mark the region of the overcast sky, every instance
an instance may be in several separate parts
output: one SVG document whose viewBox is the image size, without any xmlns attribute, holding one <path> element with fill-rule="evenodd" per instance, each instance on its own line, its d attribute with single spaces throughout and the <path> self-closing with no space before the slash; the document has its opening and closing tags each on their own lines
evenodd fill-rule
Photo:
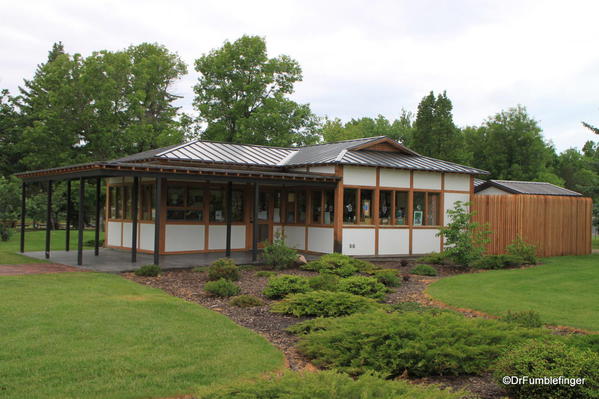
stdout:
<svg viewBox="0 0 599 399">
<path fill-rule="evenodd" d="M 379 114 L 396 119 L 402 107 L 415 112 L 419 101 L 431 90 L 438 92 L 446 90 L 454 105 L 454 120 L 460 126 L 479 124 L 490 115 L 518 104 L 524 105 L 560 151 L 573 146 L 579 147 L 596 136 L 581 126 L 581 120 L 599 125 L 599 54 L 597 50 L 599 1 L 470 1 L 464 0 L 442 1 L 325 1 L 173 1 L 91 1 L 87 0 L 63 1 L 0 0 L 0 87 L 15 93 L 23 78 L 30 78 L 37 64 L 44 61 L 53 42 L 62 41 L 68 52 L 86 55 L 101 49 L 117 50 L 142 42 L 158 42 L 177 52 L 188 65 L 191 72 L 177 84 L 174 90 L 185 98 L 180 102 L 185 111 L 191 111 L 192 87 L 197 76 L 193 69 L 193 60 L 228 40 L 233 41 L 244 34 L 265 36 L 270 56 L 286 54 L 300 62 L 305 78 L 298 86 L 293 98 L 309 104 L 317 115 L 348 119 Z"/>
</svg>

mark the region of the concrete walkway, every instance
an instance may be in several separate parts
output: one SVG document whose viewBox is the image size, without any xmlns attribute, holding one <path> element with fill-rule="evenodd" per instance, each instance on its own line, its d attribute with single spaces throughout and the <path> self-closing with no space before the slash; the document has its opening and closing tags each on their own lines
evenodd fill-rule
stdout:
<svg viewBox="0 0 599 399">
<path fill-rule="evenodd" d="M 137 253 L 137 263 L 131 263 L 131 255 L 130 251 L 102 248 L 98 256 L 94 256 L 94 250 L 83 250 L 83 266 L 77 266 L 77 251 L 51 251 L 49 260 L 52 262 L 100 272 L 118 273 L 123 272 L 133 271 L 144 265 L 153 264 L 153 254 Z M 179 269 L 210 265 L 214 260 L 224 257 L 224 252 L 220 253 L 162 255 L 160 258 L 160 266 L 164 269 Z M 251 252 L 232 252 L 232 258 L 238 265 L 251 263 Z M 38 259 L 45 259 L 45 252 L 27 252 L 23 255 Z"/>
</svg>

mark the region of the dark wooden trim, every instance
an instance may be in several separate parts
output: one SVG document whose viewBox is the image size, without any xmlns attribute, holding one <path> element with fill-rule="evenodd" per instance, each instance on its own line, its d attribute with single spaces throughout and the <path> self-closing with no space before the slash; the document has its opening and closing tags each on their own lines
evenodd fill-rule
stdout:
<svg viewBox="0 0 599 399">
<path fill-rule="evenodd" d="M 132 226 L 131 249 L 131 262 L 136 264 L 137 247 L 138 225 L 138 206 L 140 185 L 139 182 L 139 177 L 135 176 L 133 179 L 132 198 Z"/>
<path fill-rule="evenodd" d="M 45 257 L 47 260 L 50 256 L 51 227 L 52 223 L 51 215 L 52 207 L 52 187 L 53 183 L 50 179 L 47 184 L 47 196 L 46 219 L 46 224 L 45 247 Z"/>
<path fill-rule="evenodd" d="M 342 178 L 343 176 L 343 166 L 336 166 L 336 175 L 342 179 L 338 181 L 334 194 L 334 203 L 335 211 L 334 215 L 333 232 L 333 248 L 334 252 L 341 253 L 342 251 L 343 215 L 343 202 L 344 188 Z"/>
<path fill-rule="evenodd" d="M 226 245 L 225 256 L 230 258 L 231 254 L 231 234 L 232 206 L 232 182 L 228 182 L 226 189 L 226 200 L 225 198 L 226 206 L 226 216 L 225 214 L 226 222 Z"/>
<path fill-rule="evenodd" d="M 101 187 L 101 177 L 96 177 L 96 184 L 95 189 L 96 187 L 95 198 L 95 223 L 94 246 L 94 255 L 97 256 L 99 255 L 99 246 L 100 224 L 100 211 L 101 205 L 100 207 Z"/>
<path fill-rule="evenodd" d="M 254 193 L 253 214 L 252 221 L 253 225 L 252 244 L 252 260 L 253 262 L 257 261 L 258 241 L 258 214 L 259 192 L 259 185 L 256 181 L 254 184 Z"/>
<path fill-rule="evenodd" d="M 159 265 L 160 260 L 161 238 L 161 218 L 162 208 L 161 204 L 162 200 L 162 177 L 157 177 L 155 181 L 155 219 L 154 224 L 155 228 L 154 231 L 154 249 L 153 253 L 154 257 L 154 264 Z"/>
<path fill-rule="evenodd" d="M 67 197 L 66 202 L 67 209 L 66 210 L 66 215 L 65 236 L 65 251 L 70 251 L 70 241 L 71 219 L 72 206 L 71 191 L 71 180 L 67 180 L 67 184 L 66 193 Z"/>
<path fill-rule="evenodd" d="M 20 252 L 24 254 L 25 248 L 25 229 L 26 207 L 26 184 L 23 180 L 22 184 L 21 199 L 21 213 L 20 217 L 21 221 L 20 232 Z"/>
<path fill-rule="evenodd" d="M 438 213 L 439 213 L 440 220 L 438 221 L 441 226 L 445 226 L 445 217 L 446 211 L 444 203 L 445 185 L 445 173 L 441 173 L 441 190 L 440 197 L 439 201 L 440 201 Z M 443 252 L 444 248 L 444 237 L 440 235 L 440 252 Z"/>
<path fill-rule="evenodd" d="M 82 266 L 83 260 L 83 241 L 84 219 L 84 193 L 85 181 L 83 177 L 79 177 L 79 198 L 78 233 L 77 256 L 77 264 Z"/>
<path fill-rule="evenodd" d="M 414 178 L 414 172 L 410 170 L 410 186 L 408 194 L 408 218 L 407 220 L 409 228 L 409 255 L 412 255 L 413 251 L 413 210 Z"/>
</svg>

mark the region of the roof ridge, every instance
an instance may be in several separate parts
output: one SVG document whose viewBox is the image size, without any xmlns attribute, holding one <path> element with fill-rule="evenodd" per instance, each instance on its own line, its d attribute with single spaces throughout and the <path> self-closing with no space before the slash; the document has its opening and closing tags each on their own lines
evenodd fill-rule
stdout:
<svg viewBox="0 0 599 399">
<path fill-rule="evenodd" d="M 514 183 L 536 184 L 546 184 L 553 185 L 557 187 L 564 188 L 549 182 L 525 181 L 513 180 L 507 180 L 491 179 L 491 181 L 499 182 Z"/>
<path fill-rule="evenodd" d="M 276 146 L 256 144 L 252 144 L 236 143 L 228 142 L 213 140 L 196 139 L 191 141 L 177 146 L 172 149 L 181 148 L 191 144 L 197 143 L 199 142 L 216 144 L 233 145 L 251 147 L 257 147 L 266 148 L 279 149 L 292 150 L 296 151 L 304 147 L 290 147 Z"/>
<path fill-rule="evenodd" d="M 351 139 L 342 140 L 330 142 L 321 143 L 298 147 L 296 148 L 305 148 L 319 146 L 326 145 L 330 145 L 339 143 L 343 143 L 355 141 L 369 140 L 378 139 L 385 137 L 385 138 L 388 136 L 381 135 L 380 136 L 376 136 L 366 137 Z"/>
</svg>

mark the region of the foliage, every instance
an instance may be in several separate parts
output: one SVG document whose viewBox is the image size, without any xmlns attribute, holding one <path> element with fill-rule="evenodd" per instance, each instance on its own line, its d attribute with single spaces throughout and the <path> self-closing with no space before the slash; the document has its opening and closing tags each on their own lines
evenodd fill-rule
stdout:
<svg viewBox="0 0 599 399">
<path fill-rule="evenodd" d="M 580 334 L 576 334 L 568 337 L 567 344 L 574 346 L 580 349 L 589 349 L 594 352 L 599 354 L 599 334 L 590 334 L 586 335 Z"/>
<path fill-rule="evenodd" d="M 494 375 L 497 381 L 501 384 L 503 376 L 526 376 L 530 379 L 548 377 L 585 378 L 585 383 L 572 386 L 567 384 L 532 384 L 528 383 L 503 385 L 514 398 L 520 399 L 543 399 L 548 398 L 575 399 L 596 398 L 599 391 L 599 355 L 589 350 L 580 350 L 559 342 L 530 341 L 515 348 L 501 357 L 496 364 Z"/>
<path fill-rule="evenodd" d="M 95 245 L 95 237 L 94 239 L 86 240 L 84 243 L 84 245 L 91 247 L 94 247 Z M 103 246 L 104 242 L 104 239 L 100 238 L 98 241 L 98 243 L 100 247 Z"/>
<path fill-rule="evenodd" d="M 18 165 L 22 155 L 19 145 L 21 137 L 23 119 L 18 111 L 17 102 L 17 98 L 11 96 L 8 90 L 2 89 L 0 92 L 0 176 L 8 176 L 18 171 Z M 4 204 L 5 198 L 0 198 L 0 204 Z M 0 181 L 0 196 L 2 192 L 1 186 L 4 182 Z M 2 211 L 0 207 L 0 220 Z M 3 209 L 4 206 L 0 205 Z"/>
<path fill-rule="evenodd" d="M 284 269 L 292 267 L 297 260 L 297 251 L 294 249 L 286 246 L 283 236 L 278 235 L 274 238 L 272 243 L 267 243 L 263 249 L 262 256 L 265 264 L 276 269 Z"/>
<path fill-rule="evenodd" d="M 379 300 L 383 299 L 388 290 L 386 286 L 373 277 L 357 276 L 351 276 L 340 280 L 338 286 L 339 291 L 341 291 L 374 299 Z"/>
<path fill-rule="evenodd" d="M 447 254 L 443 252 L 434 252 L 427 255 L 423 256 L 418 259 L 418 262 L 434 264 L 442 265 L 442 264 L 446 263 L 447 258 Z"/>
<path fill-rule="evenodd" d="M 280 376 L 273 376 L 256 380 L 250 383 L 243 381 L 224 386 L 206 388 L 198 394 L 199 399 L 317 399 L 341 398 L 346 399 L 459 399 L 462 393 L 445 390 L 430 386 L 417 386 L 404 381 L 390 381 L 384 380 L 373 374 L 369 374 L 353 379 L 345 374 L 334 371 L 323 371 L 321 372 L 287 372 Z"/>
<path fill-rule="evenodd" d="M 521 265 L 525 262 L 521 257 L 513 255 L 501 254 L 499 255 L 485 255 L 473 262 L 472 261 L 471 267 L 479 269 L 501 269 L 511 267 L 516 267 Z"/>
<path fill-rule="evenodd" d="M 9 241 L 12 235 L 12 230 L 4 224 L 0 223 L 0 241 L 4 241 L 5 242 Z"/>
<path fill-rule="evenodd" d="M 438 309 L 423 305 L 417 302 L 402 302 L 391 305 L 392 311 L 403 312 L 421 312 L 434 310 L 435 311 Z"/>
<path fill-rule="evenodd" d="M 219 280 L 214 281 L 210 281 L 204 284 L 204 290 L 209 293 L 216 296 L 223 297 L 229 297 L 238 295 L 240 292 L 240 288 L 234 283 L 230 280 L 224 278 L 220 278 Z"/>
<path fill-rule="evenodd" d="M 311 277 L 309 280 L 310 289 L 314 290 L 337 291 L 339 282 L 339 277 L 333 274 L 328 274 L 324 273 L 326 274 L 321 274 L 317 276 Z"/>
<path fill-rule="evenodd" d="M 259 271 L 254 274 L 258 277 L 266 277 L 268 278 L 273 277 L 277 275 L 277 273 L 272 271 Z"/>
<path fill-rule="evenodd" d="M 515 239 L 506 247 L 507 254 L 520 258 L 526 264 L 537 264 L 536 249 L 536 245 L 526 243 L 520 235 L 517 235 Z"/>
<path fill-rule="evenodd" d="M 145 265 L 134 271 L 135 275 L 139 276 L 154 277 L 159 275 L 162 273 L 162 269 L 158 265 L 150 264 L 149 265 Z"/>
<path fill-rule="evenodd" d="M 337 317 L 355 313 L 370 311 L 376 309 L 379 305 L 371 299 L 356 295 L 344 292 L 318 291 L 310 291 L 312 292 L 293 294 L 288 296 L 280 302 L 274 304 L 271 309 L 271 312 L 292 315 L 297 317 L 310 316 Z"/>
<path fill-rule="evenodd" d="M 280 299 L 291 293 L 303 293 L 310 290 L 309 279 L 303 276 L 289 275 L 281 275 L 269 278 L 267 285 L 262 294 L 271 299 Z"/>
<path fill-rule="evenodd" d="M 383 269 L 372 272 L 372 276 L 374 277 L 381 283 L 388 287 L 398 287 L 402 284 L 398 274 L 397 270 L 393 269 Z"/>
<path fill-rule="evenodd" d="M 3 178 L 5 177 L 0 176 L 0 222 L 10 222 L 18 220 L 20 216 L 21 196 L 21 188 L 19 183 L 15 177 Z"/>
<path fill-rule="evenodd" d="M 309 262 L 305 265 L 301 266 L 302 269 L 320 272 L 321 273 L 326 273 L 335 274 L 342 277 L 348 277 L 367 267 L 367 262 L 356 259 L 349 256 L 338 253 L 332 253 L 321 256 L 319 259 Z"/>
<path fill-rule="evenodd" d="M 267 144 L 280 146 L 299 145 L 317 141 L 316 128 L 317 120 L 307 104 L 299 104 L 288 98 L 294 92 L 294 85 L 302 79 L 301 68 L 296 61 L 285 55 L 274 58 L 268 58 L 265 40 L 261 37 L 244 35 L 233 43 L 226 41 L 222 47 L 204 55 L 195 61 L 195 69 L 200 75 L 198 82 L 194 88 L 195 94 L 194 105 L 199 112 L 199 120 L 208 125 L 202 139 L 249 144 Z"/>
<path fill-rule="evenodd" d="M 533 310 L 525 311 L 519 311 L 513 312 L 508 310 L 505 316 L 501 318 L 503 321 L 521 326 L 521 327 L 536 328 L 542 327 L 543 324 L 540 317 L 539 313 Z"/>
<path fill-rule="evenodd" d="M 425 276 L 437 276 L 438 272 L 435 268 L 429 265 L 423 264 L 419 264 L 417 265 L 411 269 L 410 273 L 413 274 Z"/>
<path fill-rule="evenodd" d="M 466 208 L 471 204 L 455 201 L 453 209 L 446 210 L 450 220 L 446 226 L 442 226 L 438 234 L 445 240 L 445 254 L 457 264 L 466 267 L 470 266 L 473 262 L 481 257 L 485 249 L 485 245 L 490 241 L 488 237 L 490 233 L 488 227 L 472 221 L 473 213 Z"/>
<path fill-rule="evenodd" d="M 381 267 L 374 264 L 368 261 L 356 258 L 354 258 L 350 257 L 350 261 L 353 265 L 357 267 L 359 272 L 371 274 L 377 271 L 377 270 L 381 270 Z"/>
<path fill-rule="evenodd" d="M 218 280 L 222 278 L 230 280 L 235 281 L 239 280 L 239 268 L 232 259 L 228 258 L 220 258 L 212 263 L 208 269 L 208 279 L 212 281 Z"/>
<path fill-rule="evenodd" d="M 466 318 L 461 315 L 448 312 L 437 313 L 427 312 L 386 313 L 382 311 L 357 314 L 328 321 L 300 337 L 298 348 L 302 353 L 310 358 L 317 367 L 334 368 L 356 375 L 372 371 L 380 372 L 384 377 L 400 376 L 405 370 L 412 376 L 478 374 L 484 372 L 492 363 L 500 353 L 510 346 L 525 339 L 536 338 L 548 334 L 541 330 L 523 329 L 500 321 L 477 318 Z"/>
<path fill-rule="evenodd" d="M 357 119 L 352 119 L 348 122 L 344 124 L 339 118 L 331 119 L 326 118 L 322 124 L 321 134 L 325 142 L 331 142 L 370 137 L 381 136 L 385 136 L 401 142 L 409 146 L 412 136 L 413 126 L 413 113 L 402 109 L 399 118 L 391 121 L 382 115 L 378 115 L 376 118 L 364 117 Z"/>
<path fill-rule="evenodd" d="M 250 295 L 239 295 L 231 298 L 229 302 L 230 305 L 243 308 L 261 306 L 265 304 L 260 298 Z"/>
</svg>

